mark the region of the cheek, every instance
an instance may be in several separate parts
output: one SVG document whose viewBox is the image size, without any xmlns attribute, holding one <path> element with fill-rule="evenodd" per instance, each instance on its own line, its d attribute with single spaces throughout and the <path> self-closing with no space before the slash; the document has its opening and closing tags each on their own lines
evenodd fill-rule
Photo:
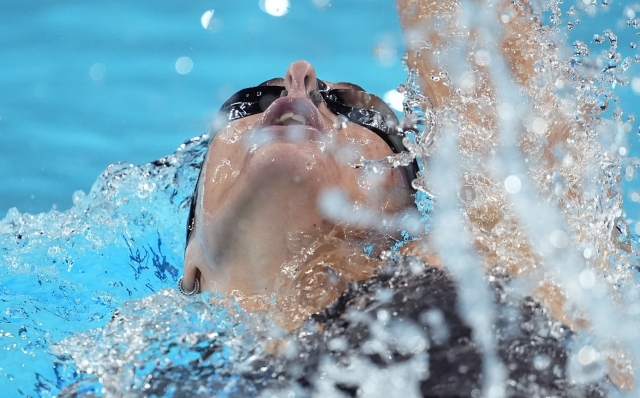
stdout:
<svg viewBox="0 0 640 398">
<path fill-rule="evenodd" d="M 394 154 L 390 147 L 377 135 L 373 132 L 357 124 L 349 123 L 346 128 L 337 131 L 337 138 L 333 153 L 336 159 L 341 162 L 347 164 L 360 164 L 365 160 L 378 160 Z"/>
<path fill-rule="evenodd" d="M 370 202 L 397 203 L 389 207 L 405 207 L 411 202 L 409 185 L 401 168 L 384 171 L 380 173 L 366 170 L 362 168 L 353 169 L 353 165 L 359 165 L 366 160 L 378 160 L 383 159 L 394 154 L 391 148 L 377 135 L 371 131 L 359 125 L 351 124 L 348 127 L 338 132 L 339 136 L 340 147 L 335 150 L 334 155 L 338 163 L 343 164 L 345 186 L 351 186 L 350 192 L 353 197 L 361 198 Z"/>
<path fill-rule="evenodd" d="M 260 115 L 252 115 L 229 123 L 218 131 L 212 141 L 212 145 L 216 145 L 220 143 L 231 145 L 235 145 L 241 143 L 247 132 L 259 121 Z"/>
</svg>

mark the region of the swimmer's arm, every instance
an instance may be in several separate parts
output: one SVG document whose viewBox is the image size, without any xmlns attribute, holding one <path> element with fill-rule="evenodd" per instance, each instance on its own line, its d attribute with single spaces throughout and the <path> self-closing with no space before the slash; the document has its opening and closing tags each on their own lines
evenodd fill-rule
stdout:
<svg viewBox="0 0 640 398">
<path fill-rule="evenodd" d="M 483 47 L 478 38 L 477 26 L 460 26 L 460 0 L 397 0 L 398 11 L 405 36 L 408 66 L 418 71 L 421 87 L 432 103 L 436 113 L 447 107 L 461 115 L 460 151 L 469 162 L 459 187 L 470 186 L 476 194 L 476 199 L 461 203 L 475 239 L 475 243 L 489 268 L 497 264 L 499 257 L 494 248 L 503 247 L 507 238 L 519 249 L 506 265 L 508 272 L 513 275 L 526 274 L 540 262 L 527 237 L 517 232 L 522 230 L 517 217 L 507 203 L 503 185 L 490 167 L 493 154 L 500 145 L 497 93 L 496 83 L 481 56 Z M 536 39 L 542 26 L 530 9 L 527 0 L 514 3 L 509 0 L 503 0 L 492 17 L 493 23 L 500 23 L 501 33 L 494 57 L 501 57 L 512 74 L 511 82 L 528 95 L 528 110 L 543 122 L 543 131 L 530 131 L 531 127 L 519 122 L 518 138 L 521 155 L 529 160 L 529 175 L 542 196 L 556 202 L 558 209 L 578 209 L 584 201 L 583 192 L 589 167 L 562 167 L 564 158 L 581 159 L 583 164 L 595 163 L 594 154 L 589 152 L 593 146 L 584 133 L 571 135 L 571 131 L 581 131 L 585 128 L 572 116 L 576 113 L 563 111 L 553 85 L 536 83 L 535 63 L 557 49 L 544 47 L 544 41 Z M 476 83 L 470 89 L 462 90 L 454 77 L 443 75 L 450 67 L 451 58 L 461 54 L 450 53 L 450 43 L 463 43 L 467 71 Z M 622 249 L 614 235 L 607 239 L 597 238 L 604 243 L 600 249 L 603 253 L 595 262 L 604 271 L 610 264 L 609 257 Z M 567 189 L 559 196 L 551 195 L 552 187 L 548 177 L 556 173 L 567 180 Z M 572 234 L 580 241 L 588 241 L 588 234 L 595 234 L 569 218 L 568 223 L 573 229 Z M 478 0 L 468 4 L 482 5 L 486 1 Z M 566 154 L 557 157 L 553 152 Z M 493 228 L 500 223 L 501 229 Z M 567 144 L 569 137 L 573 144 Z M 502 79 L 502 84 L 510 80 Z"/>
<path fill-rule="evenodd" d="M 455 92 L 441 71 L 446 70 L 447 43 L 461 36 L 469 47 L 466 54 L 474 54 L 479 44 L 477 30 L 459 25 L 460 0 L 396 0 L 408 52 L 408 66 L 418 71 L 422 90 L 429 98 L 436 112 L 446 107 L 454 108 L 469 125 L 460 134 L 460 152 L 476 160 L 474 168 L 468 169 L 459 186 L 471 186 L 480 197 L 477 201 L 461 202 L 479 253 L 483 256 L 487 269 L 504 262 L 495 249 L 504 248 L 505 239 L 511 240 L 511 247 L 517 247 L 507 262 L 507 271 L 514 276 L 531 275 L 531 271 L 541 262 L 519 224 L 518 218 L 510 208 L 506 200 L 503 185 L 486 165 L 490 164 L 492 152 L 499 144 L 497 107 L 476 106 L 481 97 L 487 103 L 496 105 L 496 88 L 481 58 L 469 56 L 467 60 L 475 81 L 481 83 L 465 93 Z M 539 139 L 522 125 L 518 131 L 521 155 L 536 160 L 536 167 L 531 167 L 529 173 L 541 195 L 551 197 L 546 177 L 556 172 L 567 179 L 567 190 L 556 200 L 557 208 L 579 208 L 583 200 L 583 184 L 587 176 L 587 168 L 567 171 L 562 165 L 563 157 L 554 156 L 554 150 L 589 163 L 593 155 L 588 153 L 590 146 L 585 137 L 570 134 L 585 127 L 561 109 L 561 102 L 548 85 L 537 86 L 534 65 L 545 54 L 556 49 L 541 47 L 534 38 L 542 26 L 529 11 L 529 3 L 525 0 L 514 3 L 504 0 L 496 10 L 494 23 L 501 23 L 502 35 L 496 46 L 512 75 L 512 81 L 529 94 L 529 108 L 545 121 L 544 131 L 535 133 L 545 139 Z M 565 312 L 566 298 L 558 287 L 541 279 L 536 294 L 557 319 L 574 328 L 586 325 L 583 318 L 569 317 Z M 624 249 L 613 235 L 603 240 L 602 254 L 595 264 L 603 270 L 610 266 L 609 256 Z M 610 362 L 609 375 L 613 382 L 624 390 L 633 385 L 633 377 L 617 370 Z M 578 224 L 567 220 L 579 241 L 594 231 L 586 231 Z M 479 132 L 490 139 L 479 140 L 470 133 Z M 436 255 L 432 253 L 432 263 L 441 264 Z M 476 0 L 469 4 L 484 4 L 485 0 Z M 567 145 L 568 137 L 574 141 L 573 145 Z M 589 109 L 580 109 L 585 114 Z M 500 223 L 502 228 L 493 228 Z"/>
</svg>

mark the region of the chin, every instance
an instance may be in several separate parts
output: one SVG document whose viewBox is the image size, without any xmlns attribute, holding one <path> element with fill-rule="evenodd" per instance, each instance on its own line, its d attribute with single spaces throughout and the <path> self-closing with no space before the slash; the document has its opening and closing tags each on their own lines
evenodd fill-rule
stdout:
<svg viewBox="0 0 640 398">
<path fill-rule="evenodd" d="M 238 180 L 254 180 L 261 185 L 268 182 L 287 181 L 293 184 L 301 184 L 312 181 L 321 181 L 338 183 L 340 174 L 352 172 L 349 166 L 340 164 L 330 155 L 319 148 L 320 144 L 316 142 L 295 143 L 287 142 L 274 142 L 258 146 L 255 150 L 248 152 L 243 159 L 242 166 L 238 175 Z"/>
</svg>

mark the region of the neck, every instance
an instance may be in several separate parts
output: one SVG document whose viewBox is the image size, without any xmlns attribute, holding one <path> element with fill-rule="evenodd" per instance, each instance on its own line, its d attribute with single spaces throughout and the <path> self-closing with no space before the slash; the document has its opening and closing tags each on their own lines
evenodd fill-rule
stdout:
<svg viewBox="0 0 640 398">
<path fill-rule="evenodd" d="M 309 257 L 299 253 L 307 253 L 316 242 L 323 242 L 339 225 L 324 218 L 318 208 L 318 199 L 324 190 L 342 186 L 358 187 L 353 175 L 347 173 L 329 158 L 320 156 L 316 152 L 284 144 L 263 147 L 248 157 L 237 173 L 219 177 L 213 164 L 203 170 L 199 187 L 198 207 L 196 211 L 196 224 L 185 254 L 185 276 L 189 279 L 200 278 L 202 290 L 213 291 L 225 296 L 288 295 L 286 286 L 299 291 L 305 287 L 286 284 L 293 274 L 309 267 Z M 328 274 L 342 274 L 345 280 L 363 278 L 352 271 L 343 273 L 343 269 L 349 268 L 354 256 L 364 257 L 361 243 L 367 239 L 362 233 L 343 233 L 339 240 L 346 244 L 332 260 L 331 267 L 336 268 Z M 361 201 L 363 193 L 355 189 L 349 192 L 352 200 Z M 319 266 L 309 274 L 324 277 L 328 271 Z M 316 282 L 308 280 L 309 287 Z"/>
<path fill-rule="evenodd" d="M 194 258 L 199 265 L 206 289 L 215 291 L 223 295 L 228 295 L 235 291 L 244 295 L 269 295 L 274 293 L 283 265 L 292 261 L 297 253 L 307 244 L 330 232 L 336 226 L 323 218 L 317 209 L 318 187 L 303 181 L 296 181 L 288 174 L 283 173 L 277 178 L 263 179 L 257 178 L 250 190 L 240 186 L 230 190 L 231 200 L 226 200 L 223 206 L 210 213 L 203 212 L 202 220 L 187 250 L 194 250 Z"/>
</svg>

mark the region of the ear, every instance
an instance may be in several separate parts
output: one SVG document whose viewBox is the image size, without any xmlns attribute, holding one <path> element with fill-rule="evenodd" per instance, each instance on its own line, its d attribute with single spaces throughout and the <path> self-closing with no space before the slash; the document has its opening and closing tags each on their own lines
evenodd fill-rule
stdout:
<svg viewBox="0 0 640 398">
<path fill-rule="evenodd" d="M 183 274 L 184 272 L 183 281 L 183 288 L 187 291 L 193 290 L 196 278 L 201 278 L 201 272 L 197 264 L 202 264 L 201 251 L 196 239 L 191 239 L 187 246 L 185 253 L 184 265 Z M 201 290 L 205 290 L 204 281 L 200 281 Z"/>
</svg>

